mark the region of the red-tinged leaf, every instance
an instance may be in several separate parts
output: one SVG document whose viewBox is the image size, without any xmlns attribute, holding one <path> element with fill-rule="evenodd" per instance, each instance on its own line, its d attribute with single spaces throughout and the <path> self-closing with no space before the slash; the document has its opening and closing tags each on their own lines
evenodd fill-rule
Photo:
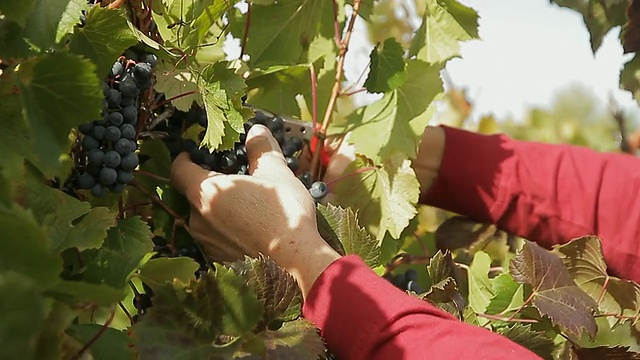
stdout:
<svg viewBox="0 0 640 360">
<path fill-rule="evenodd" d="M 640 359 L 640 353 L 630 352 L 628 347 L 598 347 L 596 348 L 588 348 L 574 349 L 574 351 L 577 355 L 579 360 L 600 360 L 604 359 L 613 360 L 633 360 Z"/>
<path fill-rule="evenodd" d="M 553 359 L 553 352 L 555 349 L 555 343 L 543 332 L 533 330 L 531 324 L 523 324 L 517 323 L 507 327 L 501 328 L 496 332 L 502 335 L 530 350 L 544 359 L 550 360 Z"/>
<path fill-rule="evenodd" d="M 510 272 L 516 282 L 527 284 L 531 286 L 533 304 L 539 310 L 542 315 L 549 317 L 554 324 L 559 326 L 562 330 L 578 336 L 584 331 L 592 337 L 596 335 L 597 327 L 593 314 L 598 304 L 587 294 L 578 287 L 558 256 L 531 242 L 526 242 L 524 247 L 516 256 L 510 264 Z"/>
<path fill-rule="evenodd" d="M 629 316 L 637 316 L 640 306 L 640 286 L 632 281 L 619 279 L 608 275 L 600 240 L 595 236 L 585 236 L 555 248 L 554 253 L 560 255 L 565 266 L 579 287 L 598 302 L 598 307 L 602 313 L 613 314 L 623 314 Z"/>
</svg>

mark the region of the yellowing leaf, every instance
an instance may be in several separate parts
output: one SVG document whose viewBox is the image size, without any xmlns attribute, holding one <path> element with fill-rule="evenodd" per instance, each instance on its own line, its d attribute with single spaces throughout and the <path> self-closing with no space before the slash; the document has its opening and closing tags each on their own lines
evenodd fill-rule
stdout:
<svg viewBox="0 0 640 360">
<path fill-rule="evenodd" d="M 167 99 L 178 97 L 170 102 L 179 110 L 184 111 L 188 111 L 191 107 L 194 101 L 199 104 L 202 104 L 202 99 L 198 91 L 198 86 L 196 78 L 189 70 L 176 68 L 168 62 L 161 62 L 157 65 L 156 74 L 156 81 L 154 88 L 159 92 L 164 93 Z"/>
<path fill-rule="evenodd" d="M 361 223 L 370 229 L 371 234 L 376 234 L 378 240 L 382 239 L 387 230 L 393 238 L 397 239 L 417 212 L 416 207 L 419 196 L 419 184 L 408 159 L 399 153 L 388 157 L 382 166 L 375 165 L 372 160 L 362 155 L 357 155 L 356 160 L 347 167 L 344 174 L 353 174 L 337 182 L 333 190 L 336 194 L 337 201 L 342 206 L 358 209 Z"/>
</svg>

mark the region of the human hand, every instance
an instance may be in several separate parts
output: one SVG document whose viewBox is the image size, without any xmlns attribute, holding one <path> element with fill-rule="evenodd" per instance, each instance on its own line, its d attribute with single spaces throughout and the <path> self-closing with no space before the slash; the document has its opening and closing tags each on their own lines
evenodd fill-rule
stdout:
<svg viewBox="0 0 640 360">
<path fill-rule="evenodd" d="M 186 196 L 191 205 L 189 227 L 191 235 L 199 242 L 207 256 L 217 261 L 229 261 L 241 259 L 245 254 L 255 256 L 259 253 L 267 255 L 290 272 L 297 280 L 305 295 L 319 274 L 339 256 L 319 235 L 316 222 L 315 205 L 308 191 L 287 166 L 278 144 L 266 127 L 255 124 L 248 133 L 246 142 L 250 175 L 226 175 L 205 170 L 191 161 L 186 153 L 180 154 L 173 163 L 171 177 L 175 188 Z"/>
</svg>

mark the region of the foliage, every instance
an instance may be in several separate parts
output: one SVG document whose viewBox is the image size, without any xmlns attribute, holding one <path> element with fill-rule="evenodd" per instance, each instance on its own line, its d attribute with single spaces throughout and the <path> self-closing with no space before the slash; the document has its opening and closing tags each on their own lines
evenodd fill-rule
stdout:
<svg viewBox="0 0 640 360">
<path fill-rule="evenodd" d="M 325 345 L 312 324 L 301 318 L 302 297 L 294 278 L 267 257 L 249 258 L 226 264 L 181 250 L 197 248 L 185 225 L 189 207 L 168 182 L 171 157 L 163 126 L 174 112 L 206 111 L 206 130 L 195 122 L 180 130 L 182 137 L 194 139 L 204 130 L 200 145 L 217 150 L 231 148 L 244 132 L 244 122 L 253 115 L 242 101 L 282 114 L 313 120 L 318 135 L 349 133 L 358 154 L 341 181 L 332 184 L 335 203 L 318 205 L 319 233 L 342 254 L 357 254 L 383 275 L 417 269 L 420 297 L 468 322 L 502 334 L 546 358 L 595 357 L 613 354 L 628 359 L 640 352 L 636 323 L 640 312 L 639 285 L 608 276 L 598 238 L 579 238 L 550 252 L 486 225 L 450 217 L 418 205 L 420 190 L 412 164 L 425 126 L 436 112 L 436 102 L 444 97 L 440 73 L 448 60 L 459 56 L 460 42 L 478 38 L 476 12 L 454 0 L 416 1 L 421 25 L 414 30 L 395 18 L 393 2 L 386 0 L 335 0 L 335 8 L 327 0 L 231 1 L 195 0 L 111 0 L 15 0 L 0 2 L 0 242 L 0 358 L 41 359 L 70 358 L 219 359 L 248 357 L 310 359 L 327 356 Z M 74 165 L 78 160 L 79 124 L 103 118 L 103 84 L 112 64 L 131 48 L 154 53 L 160 60 L 154 75 L 154 86 L 141 94 L 137 141 L 141 163 L 131 184 L 121 193 L 99 198 L 73 187 Z M 343 84 L 345 56 L 357 17 L 366 24 L 374 42 L 366 77 L 348 87 Z M 562 3 L 585 13 L 595 50 L 606 30 L 621 23 L 620 2 L 595 2 L 595 8 Z M 381 95 L 374 103 L 353 110 L 349 88 Z M 227 35 L 240 41 L 241 57 L 225 60 L 222 46 Z M 622 84 L 637 93 L 635 63 L 633 59 L 623 71 Z M 152 307 L 141 306 L 142 299 L 151 299 Z M 395 24 L 383 31 L 385 20 Z"/>
</svg>

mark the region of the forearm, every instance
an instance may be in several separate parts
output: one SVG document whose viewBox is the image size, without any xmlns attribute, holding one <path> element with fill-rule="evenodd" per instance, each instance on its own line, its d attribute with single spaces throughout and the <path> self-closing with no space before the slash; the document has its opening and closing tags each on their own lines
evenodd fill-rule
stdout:
<svg viewBox="0 0 640 360">
<path fill-rule="evenodd" d="M 462 323 L 449 314 L 418 298 L 405 294 L 369 269 L 357 256 L 347 256 L 331 264 L 316 281 L 303 307 L 303 315 L 318 326 L 330 349 L 341 359 L 364 360 L 436 358 L 441 359 L 464 359 L 471 358 L 494 359 L 516 358 L 525 360 L 539 358 L 532 353 L 503 337 L 478 327 Z"/>
<path fill-rule="evenodd" d="M 422 160 L 422 156 L 434 156 L 420 151 L 415 167 L 424 189 L 422 202 L 472 217 L 479 221 L 496 223 L 503 229 L 547 246 L 568 242 L 572 238 L 594 233 L 602 238 L 605 256 L 609 265 L 618 276 L 640 281 L 640 273 L 635 270 L 640 263 L 638 246 L 640 207 L 634 199 L 640 188 L 640 160 L 632 156 L 600 153 L 577 146 L 555 145 L 513 140 L 503 135 L 486 136 L 451 128 L 443 128 L 441 163 L 435 180 L 427 175 L 433 174 L 435 161 L 430 165 Z M 427 130 L 423 141 L 429 141 L 429 135 Z"/>
</svg>

